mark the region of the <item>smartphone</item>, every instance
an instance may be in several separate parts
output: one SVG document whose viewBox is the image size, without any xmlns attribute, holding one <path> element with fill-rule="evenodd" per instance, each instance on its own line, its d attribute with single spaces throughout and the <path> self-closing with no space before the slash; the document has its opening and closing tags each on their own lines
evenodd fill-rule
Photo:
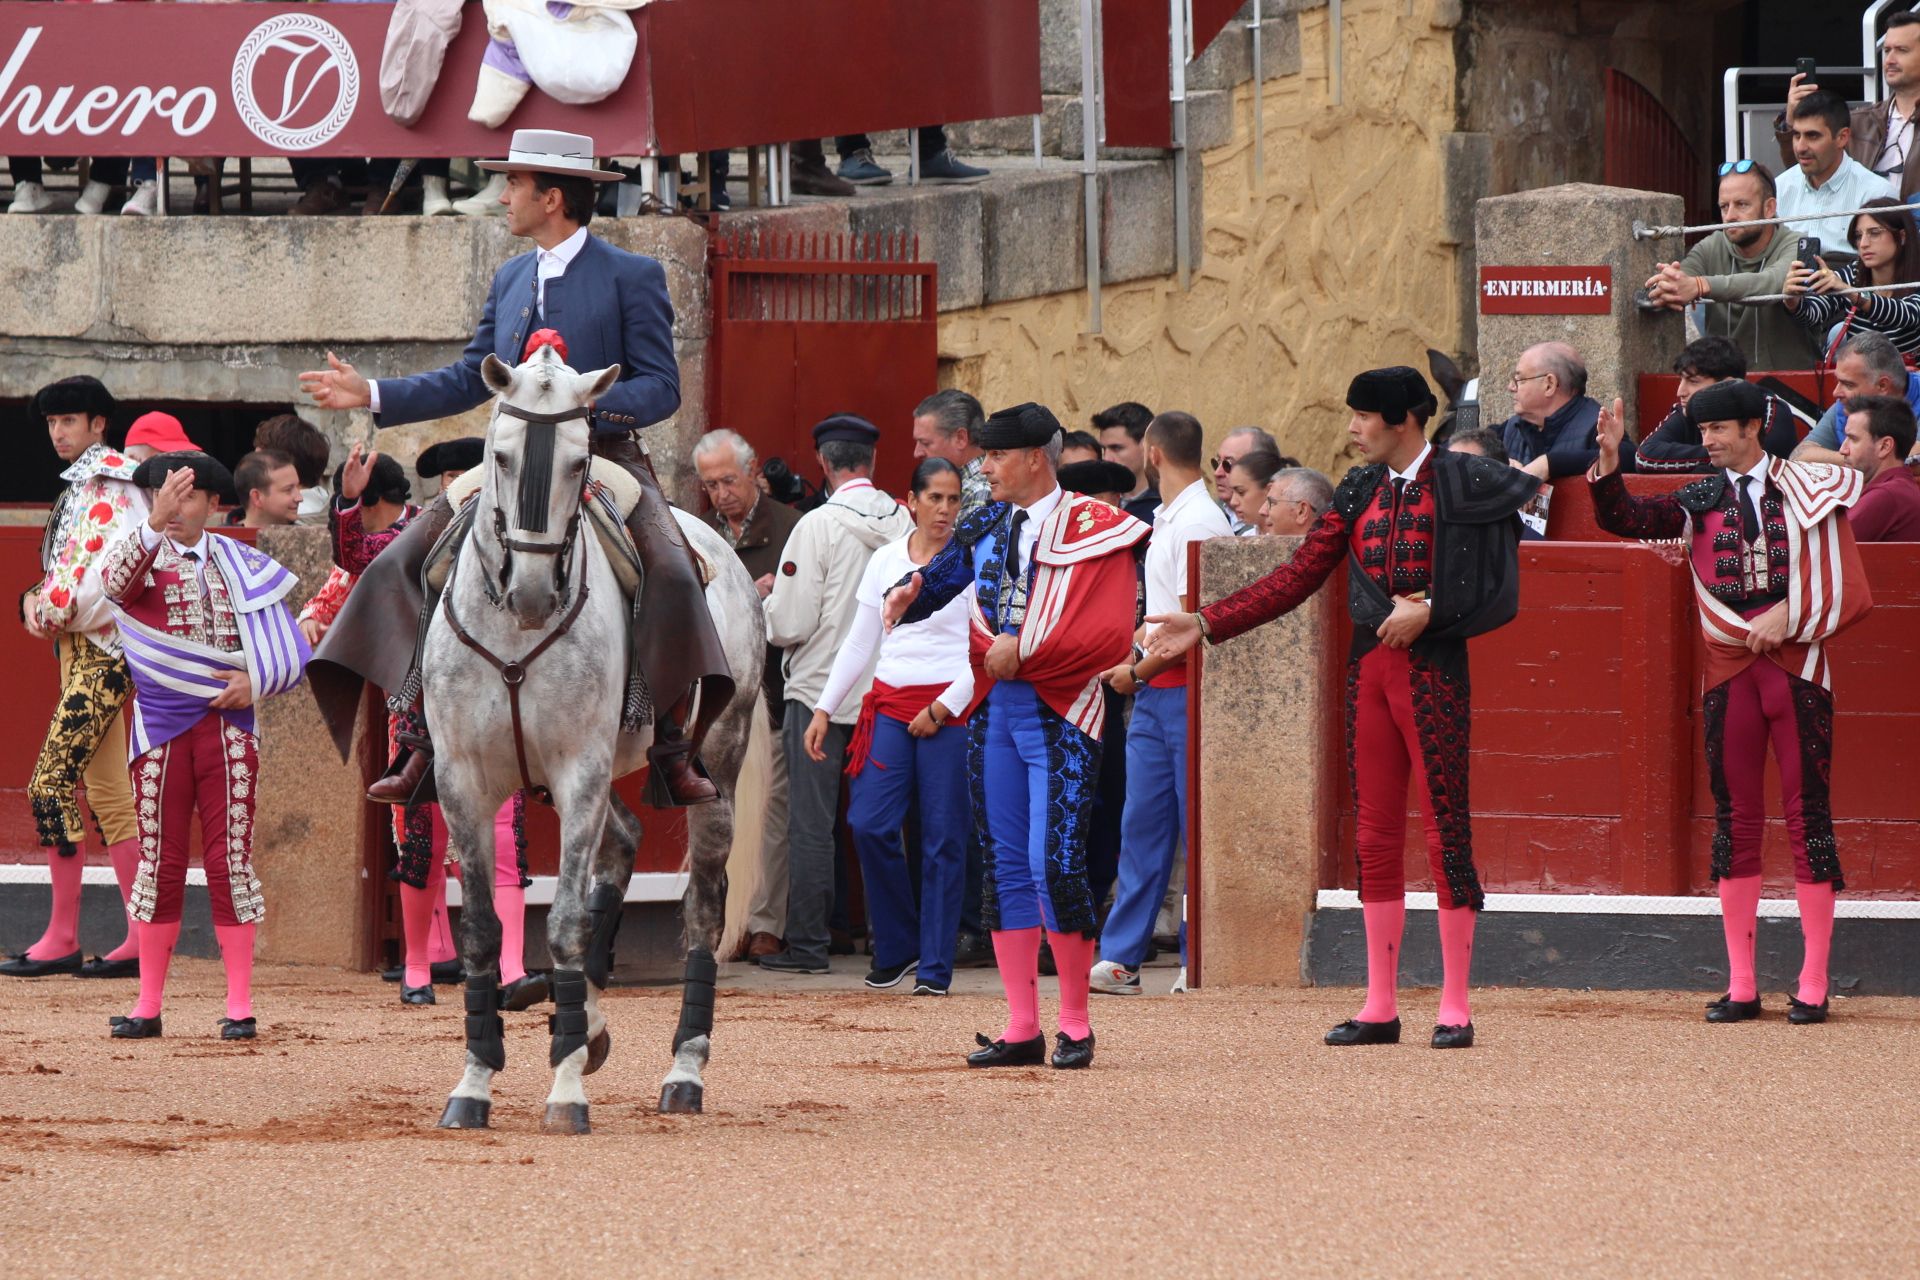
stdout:
<svg viewBox="0 0 1920 1280">
<path fill-rule="evenodd" d="M 1796 73 L 1805 81 L 1809 80 L 1816 74 L 1816 59 L 1808 57 L 1801 57 L 1796 59 L 1795 65 Z"/>
<path fill-rule="evenodd" d="M 1819 265 L 1816 260 L 1822 255 L 1822 245 L 1819 237 L 1803 236 L 1799 239 L 1796 257 L 1798 263 L 1810 270 L 1817 270 Z"/>
</svg>

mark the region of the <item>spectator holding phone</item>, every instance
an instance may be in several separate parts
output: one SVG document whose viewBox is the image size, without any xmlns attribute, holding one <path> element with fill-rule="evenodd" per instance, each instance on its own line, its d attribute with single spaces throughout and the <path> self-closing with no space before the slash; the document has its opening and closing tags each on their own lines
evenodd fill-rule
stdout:
<svg viewBox="0 0 1920 1280">
<path fill-rule="evenodd" d="M 1883 286 L 1912 283 L 1920 286 L 1920 232 L 1909 209 L 1888 196 L 1865 202 L 1874 212 L 1855 215 L 1847 235 L 1859 260 L 1838 269 L 1829 267 L 1822 256 L 1809 263 L 1796 260 L 1787 273 L 1785 306 L 1829 350 L 1848 334 L 1873 331 L 1888 336 L 1909 361 L 1920 355 L 1920 293 L 1907 288 L 1878 293 L 1849 292 L 1863 285 Z"/>
<path fill-rule="evenodd" d="M 1861 209 L 1873 198 L 1895 196 L 1894 186 L 1847 153 L 1852 137 L 1848 105 L 1838 94 L 1815 90 L 1790 99 L 1791 146 L 1795 167 L 1782 173 L 1777 182 L 1778 213 L 1793 236 L 1832 237 L 1838 219 L 1807 216 Z"/>
<path fill-rule="evenodd" d="M 1846 150 L 1852 158 L 1893 184 L 1902 200 L 1909 202 L 1920 190 L 1920 156 L 1913 156 L 1916 112 L 1920 112 L 1920 11 L 1895 13 L 1888 18 L 1881 42 L 1881 66 L 1887 95 L 1882 101 L 1853 107 L 1849 115 L 1850 140 Z M 1811 59 L 1801 59 L 1802 73 L 1792 78 L 1787 110 L 1775 119 L 1774 126 L 1784 163 L 1794 160 L 1792 134 L 1787 118 L 1796 102 L 1820 90 L 1812 71 Z"/>
<path fill-rule="evenodd" d="M 1751 368 L 1770 371 L 1810 369 L 1816 364 L 1820 350 L 1813 335 L 1777 302 L 1746 304 L 1746 297 L 1780 293 L 1799 242 L 1789 230 L 1773 225 L 1734 227 L 1708 235 L 1693 246 L 1679 262 L 1663 263 L 1645 285 L 1650 300 L 1656 305 L 1679 311 L 1697 302 L 1705 303 L 1700 325 L 1703 335 L 1731 340 Z M 1723 222 L 1765 220 L 1777 217 L 1775 180 L 1764 164 L 1745 158 L 1719 165 L 1718 208 Z"/>
</svg>

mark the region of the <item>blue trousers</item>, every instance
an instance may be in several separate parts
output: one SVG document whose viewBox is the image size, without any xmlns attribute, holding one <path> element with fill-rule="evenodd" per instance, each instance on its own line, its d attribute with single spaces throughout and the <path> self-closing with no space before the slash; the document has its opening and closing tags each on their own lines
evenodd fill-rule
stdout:
<svg viewBox="0 0 1920 1280">
<path fill-rule="evenodd" d="M 1127 787 L 1118 878 L 1114 903 L 1101 936 L 1101 958 L 1134 969 L 1146 959 L 1156 916 L 1166 895 L 1175 854 L 1185 827 L 1187 803 L 1187 688 L 1146 688 L 1137 692 L 1133 716 L 1127 731 Z"/>
<path fill-rule="evenodd" d="M 906 724 L 883 714 L 877 717 L 869 758 L 864 768 L 851 780 L 848 822 L 860 861 L 873 933 L 873 954 L 876 967 L 890 967 L 918 957 L 918 979 L 945 987 L 951 980 L 971 818 L 965 771 L 966 727 L 950 724 L 928 738 L 913 738 Z M 918 797 L 921 840 L 921 892 L 917 907 L 901 833 L 911 801 Z"/>
<path fill-rule="evenodd" d="M 970 768 L 991 847 L 988 879 L 983 896 L 983 916 L 989 929 L 1018 930 L 1043 925 L 1052 931 L 1093 935 L 1095 920 L 1085 873 L 1085 847 L 1099 771 L 1100 745 L 1048 708 L 1029 684 L 1017 680 L 997 682 L 975 719 L 985 712 L 985 724 L 976 723 L 970 746 Z"/>
</svg>

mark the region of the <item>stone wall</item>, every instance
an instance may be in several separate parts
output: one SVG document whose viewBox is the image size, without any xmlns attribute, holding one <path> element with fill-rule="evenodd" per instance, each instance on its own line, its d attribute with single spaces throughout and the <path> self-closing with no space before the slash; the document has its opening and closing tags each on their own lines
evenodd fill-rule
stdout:
<svg viewBox="0 0 1920 1280">
<path fill-rule="evenodd" d="M 1264 85 L 1264 188 L 1253 190 L 1252 85 L 1231 90 L 1231 137 L 1200 154 L 1204 255 L 1186 292 L 1168 275 L 1106 286 L 1103 333 L 1090 336 L 1084 290 L 948 312 L 941 321 L 942 382 L 972 391 L 990 405 L 1040 399 L 1076 425 L 1107 404 L 1129 399 L 1195 412 L 1215 440 L 1236 424 L 1264 424 L 1310 465 L 1334 469 L 1344 447 L 1345 385 L 1356 368 L 1394 362 L 1424 367 L 1427 347 L 1453 351 L 1462 345 L 1462 298 L 1456 286 L 1459 234 L 1447 231 L 1448 138 L 1455 129 L 1454 25 L 1460 8 L 1443 0 L 1352 0 L 1345 11 L 1343 101 L 1330 100 L 1327 9 L 1306 7 L 1286 16 L 1297 25 L 1297 42 L 1272 54 L 1299 60 Z"/>
</svg>

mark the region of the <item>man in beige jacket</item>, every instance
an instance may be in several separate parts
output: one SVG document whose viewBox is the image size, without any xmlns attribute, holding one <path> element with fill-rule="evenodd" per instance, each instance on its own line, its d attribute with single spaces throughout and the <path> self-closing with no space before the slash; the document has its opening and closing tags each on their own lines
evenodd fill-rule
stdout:
<svg viewBox="0 0 1920 1280">
<path fill-rule="evenodd" d="M 858 708 L 870 685 L 870 671 L 832 712 L 824 762 L 814 762 L 805 749 L 803 738 L 855 613 L 855 593 L 874 549 L 907 533 L 913 522 L 897 500 L 874 487 L 871 478 L 878 429 L 861 418 L 842 414 L 821 421 L 812 433 L 831 497 L 799 520 L 781 555 L 772 590 L 765 601 L 769 643 L 785 648 L 785 699 L 782 734 L 789 779 L 789 892 L 784 951 L 761 958 L 760 967 L 778 972 L 820 974 L 828 972 L 829 916 L 833 905 L 836 834 L 842 773 Z"/>
</svg>

